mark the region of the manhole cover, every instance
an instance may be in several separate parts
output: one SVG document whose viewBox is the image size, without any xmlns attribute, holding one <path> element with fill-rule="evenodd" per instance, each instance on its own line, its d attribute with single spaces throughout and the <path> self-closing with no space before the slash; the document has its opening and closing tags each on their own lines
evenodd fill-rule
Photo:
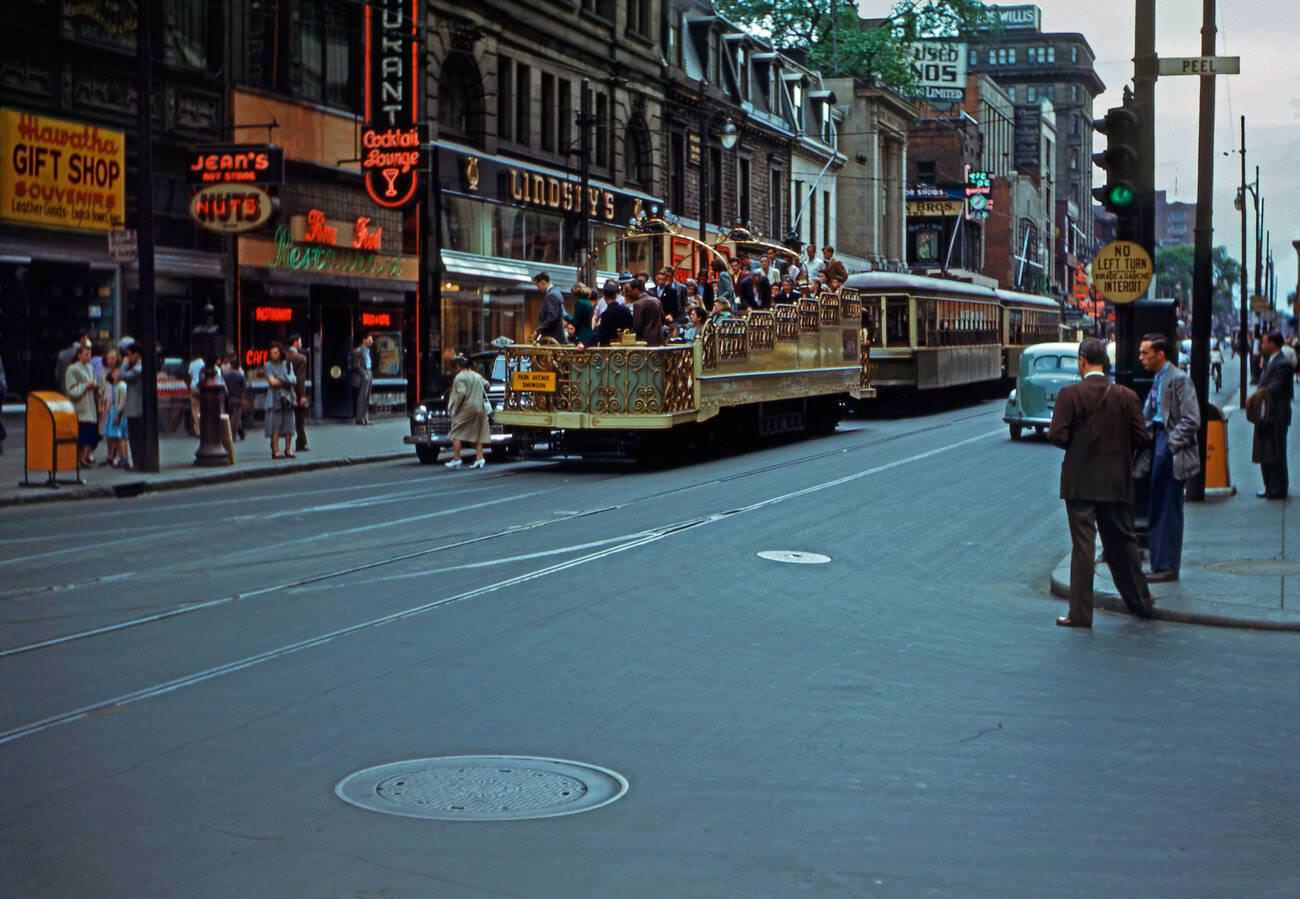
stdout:
<svg viewBox="0 0 1300 899">
<path fill-rule="evenodd" d="M 1300 560 L 1246 560 L 1231 560 L 1209 564 L 1205 567 L 1215 571 L 1246 576 L 1300 576 Z"/>
<path fill-rule="evenodd" d="M 829 556 L 816 553 L 797 551 L 775 550 L 757 552 L 758 557 L 772 561 L 795 564 L 824 564 L 832 561 Z"/>
<path fill-rule="evenodd" d="M 342 779 L 334 790 L 341 799 L 360 808 L 388 814 L 447 821 L 493 821 L 534 819 L 574 814 L 598 808 L 620 798 L 628 789 L 628 781 L 614 771 L 582 763 L 542 757 L 489 756 L 459 756 L 408 760 L 365 769 Z"/>
</svg>

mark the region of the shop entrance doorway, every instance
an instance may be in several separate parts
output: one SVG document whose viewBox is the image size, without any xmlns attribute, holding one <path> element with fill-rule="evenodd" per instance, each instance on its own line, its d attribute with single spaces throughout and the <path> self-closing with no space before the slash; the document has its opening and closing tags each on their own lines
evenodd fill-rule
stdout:
<svg viewBox="0 0 1300 899">
<path fill-rule="evenodd" d="M 352 347 L 352 334 L 353 306 L 327 303 L 320 304 L 321 328 L 320 365 L 321 369 L 321 399 L 323 415 L 328 418 L 348 418 L 352 416 L 352 390 L 350 380 L 349 358 Z"/>
</svg>

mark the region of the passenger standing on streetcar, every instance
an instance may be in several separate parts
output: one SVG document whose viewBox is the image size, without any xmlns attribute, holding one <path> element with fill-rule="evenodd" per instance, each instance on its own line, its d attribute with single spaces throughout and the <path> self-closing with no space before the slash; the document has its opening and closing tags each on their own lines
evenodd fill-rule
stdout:
<svg viewBox="0 0 1300 899">
<path fill-rule="evenodd" d="M 628 286 L 628 298 L 631 303 L 633 318 L 633 328 L 638 340 L 643 341 L 649 346 L 662 346 L 664 341 L 664 307 L 656 296 L 644 292 L 644 283 L 638 278 Z"/>
<path fill-rule="evenodd" d="M 565 313 L 563 295 L 559 288 L 551 283 L 549 273 L 543 271 L 535 274 L 533 280 L 538 289 L 543 295 L 543 301 L 536 333 L 536 339 L 549 338 L 559 343 L 563 343 L 565 339 L 564 326 Z"/>
</svg>

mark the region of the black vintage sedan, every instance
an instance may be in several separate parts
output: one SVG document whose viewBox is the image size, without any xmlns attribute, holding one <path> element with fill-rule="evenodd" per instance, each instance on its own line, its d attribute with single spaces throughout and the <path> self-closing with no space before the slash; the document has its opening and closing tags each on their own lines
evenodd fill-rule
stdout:
<svg viewBox="0 0 1300 899">
<path fill-rule="evenodd" d="M 410 416 L 410 434 L 404 438 L 404 442 L 414 446 L 420 462 L 430 464 L 436 462 L 442 448 L 451 446 L 450 431 L 450 417 L 447 411 L 447 395 L 443 393 L 425 400 Z M 470 358 L 472 367 L 489 381 L 488 398 L 491 409 L 495 412 L 501 409 L 505 396 L 506 357 L 497 350 L 473 354 Z M 494 421 L 490 424 L 492 453 L 495 460 L 509 458 L 515 454 L 515 442 L 512 435 Z"/>
</svg>

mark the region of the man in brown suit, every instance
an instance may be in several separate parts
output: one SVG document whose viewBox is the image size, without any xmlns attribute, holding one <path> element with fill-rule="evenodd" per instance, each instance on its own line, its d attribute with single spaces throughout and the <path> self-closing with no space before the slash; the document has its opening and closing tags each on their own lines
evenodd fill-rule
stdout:
<svg viewBox="0 0 1300 899">
<path fill-rule="evenodd" d="M 663 307 L 659 299 L 652 295 L 644 293 L 644 282 L 639 278 L 628 285 L 626 295 L 633 314 L 633 328 L 638 340 L 643 341 L 649 346 L 660 346 L 664 344 L 664 325 L 665 315 Z"/>
<path fill-rule="evenodd" d="M 286 359 L 292 367 L 296 381 L 293 387 L 295 399 L 294 409 L 296 430 L 296 452 L 304 452 L 309 450 L 305 427 L 308 411 L 307 375 L 308 359 L 303 350 L 303 342 L 301 336 L 296 334 L 291 337 Z"/>
<path fill-rule="evenodd" d="M 1058 626 L 1088 628 L 1092 625 L 1095 539 L 1100 528 L 1105 558 L 1125 604 L 1135 616 L 1151 617 L 1152 597 L 1142 571 L 1133 519 L 1132 450 L 1151 444 L 1138 397 L 1126 387 L 1112 384 L 1104 373 L 1108 360 L 1104 342 L 1092 337 L 1080 343 L 1079 362 L 1082 380 L 1059 391 L 1048 438 L 1066 451 L 1060 478 L 1060 497 L 1065 501 L 1072 542 L 1069 615 L 1057 619 Z"/>
</svg>

